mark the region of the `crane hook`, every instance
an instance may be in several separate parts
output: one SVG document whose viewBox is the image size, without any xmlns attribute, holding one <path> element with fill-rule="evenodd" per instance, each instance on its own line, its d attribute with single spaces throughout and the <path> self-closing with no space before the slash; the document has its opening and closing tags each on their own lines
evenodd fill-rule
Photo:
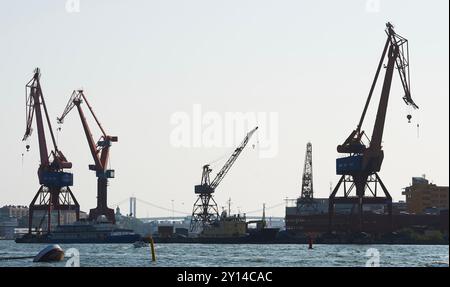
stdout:
<svg viewBox="0 0 450 287">
<path fill-rule="evenodd" d="M 411 122 L 412 115 L 410 114 L 407 115 L 408 123 L 412 123 Z"/>
</svg>

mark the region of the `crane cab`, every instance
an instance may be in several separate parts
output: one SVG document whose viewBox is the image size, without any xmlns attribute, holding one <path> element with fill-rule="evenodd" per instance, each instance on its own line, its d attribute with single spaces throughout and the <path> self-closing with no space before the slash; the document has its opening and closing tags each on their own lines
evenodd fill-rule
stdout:
<svg viewBox="0 0 450 287">
<path fill-rule="evenodd" d="M 358 155 L 354 155 L 346 157 L 336 159 L 336 174 L 339 175 L 346 175 L 361 171 L 362 169 L 363 155 L 359 154 Z"/>
<path fill-rule="evenodd" d="M 73 186 L 73 173 L 61 172 L 47 171 L 43 171 L 39 173 L 39 183 L 45 186 L 50 187 L 56 187 Z"/>
<path fill-rule="evenodd" d="M 196 185 L 194 188 L 195 195 L 196 194 L 210 194 L 214 193 L 214 189 L 211 187 L 205 184 L 203 185 Z"/>
</svg>

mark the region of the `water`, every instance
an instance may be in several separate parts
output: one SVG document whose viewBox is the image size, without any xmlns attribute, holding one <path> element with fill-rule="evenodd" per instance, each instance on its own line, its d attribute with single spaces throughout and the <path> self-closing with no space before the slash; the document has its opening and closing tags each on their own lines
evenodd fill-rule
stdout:
<svg viewBox="0 0 450 287">
<path fill-rule="evenodd" d="M 66 252 L 70 248 L 76 248 L 79 252 L 79 260 L 82 267 L 96 266 L 109 267 L 144 267 L 148 266 L 189 267 L 225 266 L 264 267 L 287 266 L 291 267 L 336 266 L 364 267 L 369 259 L 375 260 L 379 259 L 380 266 L 415 266 L 419 267 L 434 266 L 443 266 L 448 267 L 449 255 L 449 245 L 315 245 L 313 250 L 309 250 L 307 245 L 286 244 L 276 245 L 252 245 L 242 244 L 236 245 L 220 244 L 155 244 L 157 260 L 156 264 L 151 262 L 150 247 L 134 248 L 132 244 L 62 244 L 60 245 Z M 34 256 L 47 245 L 45 244 L 17 244 L 12 241 L 0 241 L 0 257 Z M 67 257 L 63 262 L 51 263 L 33 263 L 31 259 L 9 260 L 0 260 L 0 267 L 5 266 L 17 267 L 30 266 L 65 266 L 68 261 Z M 367 256 L 369 252 L 372 257 Z"/>
</svg>

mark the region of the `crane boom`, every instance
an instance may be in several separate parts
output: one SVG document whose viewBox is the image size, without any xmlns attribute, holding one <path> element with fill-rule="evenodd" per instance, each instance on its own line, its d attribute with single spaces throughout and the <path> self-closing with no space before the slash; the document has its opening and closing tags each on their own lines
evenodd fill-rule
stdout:
<svg viewBox="0 0 450 287">
<path fill-rule="evenodd" d="M 382 89 L 382 92 L 375 122 L 369 148 L 373 151 L 377 151 L 381 150 L 381 145 L 384 128 L 387 109 L 390 91 L 394 70 L 394 65 L 397 67 L 405 95 L 404 95 L 403 99 L 407 105 L 410 105 L 417 110 L 418 107 L 411 98 L 410 86 L 409 67 L 408 41 L 394 32 L 392 24 L 388 23 L 386 31 L 390 45 L 388 53 L 388 62 L 386 66 L 386 71 L 385 78 Z"/>
<path fill-rule="evenodd" d="M 254 129 L 247 133 L 245 137 L 239 146 L 235 149 L 230 157 L 219 172 L 217 174 L 213 181 L 210 181 L 210 174 L 212 170 L 209 164 L 203 166 L 202 176 L 200 185 L 195 185 L 195 193 L 199 194 L 201 193 L 208 194 L 213 193 L 228 172 L 247 144 L 249 140 L 254 133 L 259 127 L 255 127 Z"/>
<path fill-rule="evenodd" d="M 254 129 L 247 133 L 246 137 L 244 139 L 239 146 L 235 149 L 233 153 L 227 161 L 211 183 L 210 186 L 214 189 L 218 186 L 228 172 L 230 170 L 234 163 L 241 153 L 254 133 L 258 128 L 259 127 L 255 127 Z"/>
<path fill-rule="evenodd" d="M 65 118 L 76 105 L 82 124 L 91 154 L 97 169 L 103 169 L 103 166 L 99 158 L 96 144 L 94 140 L 89 126 L 83 111 L 81 107 L 81 104 L 85 98 L 82 90 L 74 91 L 73 92 L 62 115 L 57 119 L 59 123 L 63 123 Z"/>
<path fill-rule="evenodd" d="M 36 122 L 38 133 L 38 138 L 40 153 L 40 157 L 41 165 L 45 166 L 49 165 L 49 156 L 45 134 L 44 125 L 44 120 L 41 108 L 41 104 L 42 105 L 55 152 L 57 153 L 58 149 L 52 128 L 47 109 L 40 84 L 40 72 L 39 68 L 36 68 L 33 77 L 26 85 L 26 130 L 22 140 L 24 141 L 28 139 L 31 135 L 33 130 L 32 125 L 34 116 L 36 113 Z"/>
<path fill-rule="evenodd" d="M 367 147 L 360 142 L 364 133 L 361 129 L 369 105 L 385 58 L 388 57 L 388 61 L 385 67 L 386 69 L 381 95 L 373 130 L 370 144 L 371 154 L 381 152 L 381 145 L 387 108 L 394 69 L 398 69 L 404 92 L 403 99 L 407 105 L 411 106 L 415 109 L 419 108 L 412 99 L 410 89 L 409 62 L 409 51 L 407 39 L 399 35 L 394 31 L 391 23 L 386 23 L 386 29 L 387 39 L 385 43 L 381 57 L 378 64 L 374 79 L 371 86 L 361 117 L 356 128 L 343 143 L 336 148 L 339 153 L 349 153 L 353 154 L 364 153 Z"/>
</svg>

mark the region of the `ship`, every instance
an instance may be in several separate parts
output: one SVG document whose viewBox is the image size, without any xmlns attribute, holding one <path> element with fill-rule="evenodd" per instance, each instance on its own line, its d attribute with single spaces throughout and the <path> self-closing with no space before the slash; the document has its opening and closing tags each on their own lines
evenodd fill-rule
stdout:
<svg viewBox="0 0 450 287">
<path fill-rule="evenodd" d="M 212 244 L 260 244 L 275 243 L 280 228 L 268 228 L 265 224 L 265 220 L 253 221 L 247 222 L 245 216 L 236 215 L 228 216 L 224 212 L 221 217 L 210 224 L 205 226 L 201 232 L 196 234 L 189 234 L 187 237 L 179 234 L 172 234 L 169 236 L 159 236 L 153 237 L 154 243 L 189 243 Z M 252 229 L 247 226 L 252 223 L 256 223 L 257 227 Z"/>
<path fill-rule="evenodd" d="M 54 230 L 49 233 L 29 233 L 15 240 L 16 243 L 55 243 L 62 244 L 66 243 L 75 244 L 93 243 L 97 244 L 114 243 L 133 243 L 142 239 L 141 235 L 134 233 L 134 230 L 120 228 L 109 222 L 76 221 L 75 223 L 57 226 Z"/>
</svg>

